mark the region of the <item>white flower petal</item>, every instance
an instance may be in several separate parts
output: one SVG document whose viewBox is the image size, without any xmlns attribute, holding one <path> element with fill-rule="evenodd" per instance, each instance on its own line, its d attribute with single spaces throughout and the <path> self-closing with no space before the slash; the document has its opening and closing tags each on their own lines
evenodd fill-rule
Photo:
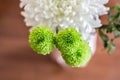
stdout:
<svg viewBox="0 0 120 80">
<path fill-rule="evenodd" d="M 90 34 L 95 32 L 95 28 L 102 26 L 100 18 L 98 17 L 104 14 L 106 14 L 109 9 L 110 8 L 105 7 L 104 4 L 108 3 L 109 0 L 19 0 L 21 1 L 20 6 L 24 8 L 24 12 L 23 10 L 22 14 L 25 18 L 26 25 L 29 26 L 34 27 L 40 25 L 44 25 L 49 27 L 55 32 L 56 29 L 59 25 L 59 29 L 64 28 L 73 27 L 77 29 L 82 35 L 84 39 L 87 39 L 89 34 Z"/>
</svg>

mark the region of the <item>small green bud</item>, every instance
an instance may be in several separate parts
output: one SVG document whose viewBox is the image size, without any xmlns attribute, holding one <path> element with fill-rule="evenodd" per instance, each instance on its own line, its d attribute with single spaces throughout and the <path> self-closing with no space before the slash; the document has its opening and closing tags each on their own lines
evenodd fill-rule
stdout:
<svg viewBox="0 0 120 80">
<path fill-rule="evenodd" d="M 54 43 L 53 38 L 54 38 L 54 34 L 50 29 L 45 26 L 38 26 L 40 27 L 35 27 L 30 33 L 29 37 L 29 41 L 31 48 L 39 54 L 44 54 L 42 55 L 50 54 L 51 50 L 52 51 L 54 47 Z"/>
<path fill-rule="evenodd" d="M 62 56 L 66 63 L 71 66 L 74 67 L 81 67 L 86 65 L 90 59 L 91 57 L 91 49 L 86 41 L 80 41 L 80 44 L 76 51 L 77 52 L 70 54 L 72 53 L 65 54 L 67 53 L 62 53 Z"/>
<path fill-rule="evenodd" d="M 55 38 L 55 43 L 57 48 L 63 53 L 70 53 L 68 52 L 73 53 L 74 53 L 79 45 L 80 38 L 80 34 L 77 32 L 75 28 L 67 28 L 65 29 L 64 29 L 59 32 L 58 33 Z"/>
</svg>

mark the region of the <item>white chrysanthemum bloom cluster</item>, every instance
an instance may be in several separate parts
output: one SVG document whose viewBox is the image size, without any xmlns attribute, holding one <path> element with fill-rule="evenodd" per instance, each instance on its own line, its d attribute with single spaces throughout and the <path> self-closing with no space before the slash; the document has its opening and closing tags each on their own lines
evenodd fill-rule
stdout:
<svg viewBox="0 0 120 80">
<path fill-rule="evenodd" d="M 100 27 L 102 25 L 100 20 L 99 17 L 100 16 L 104 14 L 106 14 L 109 9 L 103 5 L 105 4 L 110 0 L 21 0 L 21 2 L 20 7 L 23 8 L 24 6 L 24 12 L 23 10 L 22 14 L 25 18 L 26 25 L 28 26 L 35 27 L 39 25 L 42 25 L 50 27 L 55 33 L 57 28 L 58 29 L 72 27 L 76 28 L 82 35 L 83 39 L 88 40 L 89 36 L 93 33 L 95 32 L 95 28 Z"/>
</svg>

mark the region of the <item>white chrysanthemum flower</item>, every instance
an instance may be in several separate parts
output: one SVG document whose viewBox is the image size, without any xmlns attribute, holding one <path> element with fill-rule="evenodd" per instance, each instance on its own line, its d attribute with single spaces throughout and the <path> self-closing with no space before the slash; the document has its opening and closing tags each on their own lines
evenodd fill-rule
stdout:
<svg viewBox="0 0 120 80">
<path fill-rule="evenodd" d="M 36 27 L 34 26 L 42 25 L 50 27 L 55 33 L 57 27 L 58 29 L 58 26 L 60 30 L 62 28 L 73 27 L 75 28 L 82 34 L 83 38 L 83 39 L 87 39 L 91 33 L 95 32 L 95 28 L 100 27 L 102 25 L 100 20 L 99 17 L 100 16 L 104 14 L 106 14 L 109 9 L 110 8 L 107 8 L 103 5 L 105 4 L 109 1 L 107 0 L 21 0 L 21 5 L 20 3 L 21 8 L 24 7 L 24 12 L 23 10 L 22 14 L 25 18 L 26 25 L 29 26 Z"/>
</svg>

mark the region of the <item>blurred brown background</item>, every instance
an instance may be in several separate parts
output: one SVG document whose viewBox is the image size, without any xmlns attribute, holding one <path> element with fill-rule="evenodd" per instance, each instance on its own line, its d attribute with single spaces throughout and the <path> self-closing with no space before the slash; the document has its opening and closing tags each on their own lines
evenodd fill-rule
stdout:
<svg viewBox="0 0 120 80">
<path fill-rule="evenodd" d="M 28 28 L 24 25 L 23 18 L 20 14 L 19 1 L 20 0 L 0 0 L 0 80 L 120 80 L 120 39 L 118 39 L 114 42 L 118 45 L 116 45 L 118 49 L 109 56 L 106 51 L 102 51 L 103 47 L 102 46 L 102 42 L 99 36 L 98 35 L 97 46 L 97 50 L 95 54 L 90 62 L 87 67 L 83 68 L 72 69 L 66 70 L 61 67 L 48 56 L 44 56 L 38 55 L 29 47 L 28 40 L 28 33 L 29 35 Z M 116 4 L 116 3 L 120 3 L 120 0 L 110 0 L 109 4 L 106 6 L 112 6 Z M 101 19 L 103 19 L 103 23 L 106 23 L 106 19 L 105 21 L 106 16 L 105 16 Z"/>
</svg>

